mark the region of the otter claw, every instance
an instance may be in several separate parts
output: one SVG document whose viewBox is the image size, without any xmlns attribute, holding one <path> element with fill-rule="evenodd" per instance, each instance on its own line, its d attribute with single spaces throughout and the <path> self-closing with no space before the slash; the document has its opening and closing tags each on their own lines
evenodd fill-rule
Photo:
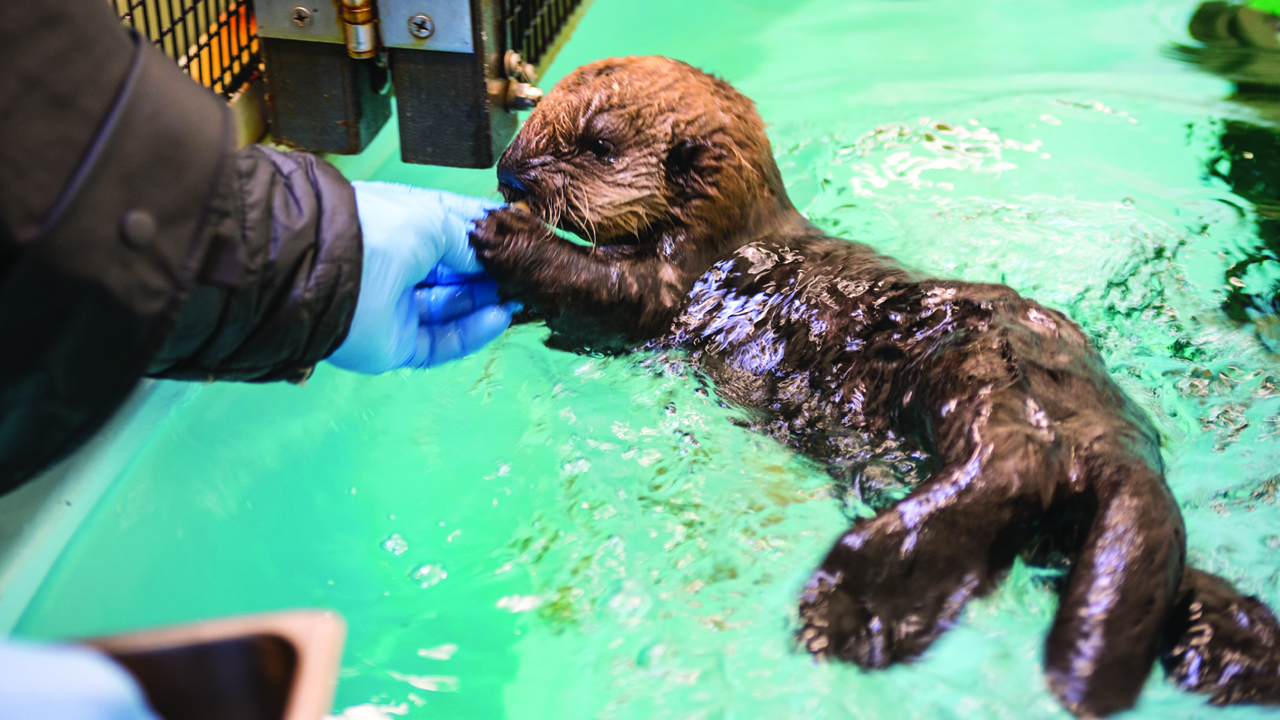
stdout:
<svg viewBox="0 0 1280 720">
<path fill-rule="evenodd" d="M 496 264 L 512 271 L 521 265 L 520 258 L 551 236 L 549 230 L 535 217 L 526 210 L 515 209 L 514 203 L 513 206 L 491 210 L 476 222 L 469 238 L 481 261 L 490 272 L 494 272 Z"/>
<path fill-rule="evenodd" d="M 1230 685 L 1214 694 L 1209 701 L 1210 705 L 1221 706 L 1245 703 L 1263 705 L 1280 705 L 1280 678 L 1256 678 L 1237 684 Z"/>
</svg>

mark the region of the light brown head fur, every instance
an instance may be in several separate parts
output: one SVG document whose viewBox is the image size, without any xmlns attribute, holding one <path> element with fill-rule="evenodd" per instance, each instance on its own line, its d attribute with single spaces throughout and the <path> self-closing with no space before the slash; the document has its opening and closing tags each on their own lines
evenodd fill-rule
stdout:
<svg viewBox="0 0 1280 720">
<path fill-rule="evenodd" d="M 524 200 L 542 220 L 602 244 L 652 245 L 666 254 L 683 238 L 716 243 L 739 243 L 752 226 L 794 211 L 785 193 L 764 128 L 752 102 L 725 82 L 681 62 L 661 57 L 629 57 L 600 60 L 582 67 L 560 81 L 535 110 L 497 166 L 502 192 L 508 201 Z"/>
</svg>

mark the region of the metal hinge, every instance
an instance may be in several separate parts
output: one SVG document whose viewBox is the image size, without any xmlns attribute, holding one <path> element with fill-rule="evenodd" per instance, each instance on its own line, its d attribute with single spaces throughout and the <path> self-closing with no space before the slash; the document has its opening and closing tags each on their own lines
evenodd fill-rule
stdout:
<svg viewBox="0 0 1280 720">
<path fill-rule="evenodd" d="M 378 36 L 374 0 L 341 0 L 339 19 L 344 31 L 344 40 L 349 54 L 352 58 L 365 59 L 374 57 L 378 50 Z"/>
</svg>

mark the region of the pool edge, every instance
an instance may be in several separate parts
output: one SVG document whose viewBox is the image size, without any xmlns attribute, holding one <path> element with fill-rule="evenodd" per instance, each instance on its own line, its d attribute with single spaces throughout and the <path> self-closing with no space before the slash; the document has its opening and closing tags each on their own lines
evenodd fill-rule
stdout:
<svg viewBox="0 0 1280 720">
<path fill-rule="evenodd" d="M 48 574 L 85 518 L 130 463 L 155 436 L 155 428 L 174 408 L 188 400 L 201 387 L 194 383 L 143 380 L 102 429 L 77 451 L 16 490 L 0 498 L 0 638 L 10 635 Z"/>
</svg>

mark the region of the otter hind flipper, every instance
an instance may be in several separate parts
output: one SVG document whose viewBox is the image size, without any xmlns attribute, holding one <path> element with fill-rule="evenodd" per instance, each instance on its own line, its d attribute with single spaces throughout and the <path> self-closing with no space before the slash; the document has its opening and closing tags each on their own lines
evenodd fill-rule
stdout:
<svg viewBox="0 0 1280 720">
<path fill-rule="evenodd" d="M 1242 595 L 1224 579 L 1199 570 L 1187 568 L 1180 589 L 1180 600 L 1168 625 L 1161 661 L 1169 678 L 1182 688 L 1211 695 L 1210 703 L 1217 705 L 1244 703 L 1280 705 L 1280 624 L 1273 613 L 1256 597 Z"/>
<path fill-rule="evenodd" d="M 812 574 L 802 593 L 799 612 L 802 626 L 796 637 L 802 646 L 816 656 L 853 662 L 866 669 L 878 669 L 919 656 L 953 623 L 967 601 L 989 591 L 1000 568 L 985 562 L 987 548 L 975 548 L 971 538 L 948 536 L 942 545 L 950 544 L 950 552 L 942 553 L 935 547 L 903 548 L 927 539 L 900 528 L 892 511 L 856 525 L 839 539 L 820 568 Z"/>
<path fill-rule="evenodd" d="M 868 668 L 879 668 L 918 656 L 956 620 L 966 601 L 989 592 L 1022 549 L 1034 520 L 1043 515 L 1069 478 L 1062 439 L 1049 436 L 1029 422 L 1025 410 L 1026 394 L 1016 387 L 991 392 L 956 414 L 987 418 L 982 426 L 949 454 L 948 463 L 896 505 L 872 519 L 858 524 L 841 537 L 803 590 L 799 610 L 803 626 L 797 638 L 813 654 L 847 660 Z"/>
</svg>

